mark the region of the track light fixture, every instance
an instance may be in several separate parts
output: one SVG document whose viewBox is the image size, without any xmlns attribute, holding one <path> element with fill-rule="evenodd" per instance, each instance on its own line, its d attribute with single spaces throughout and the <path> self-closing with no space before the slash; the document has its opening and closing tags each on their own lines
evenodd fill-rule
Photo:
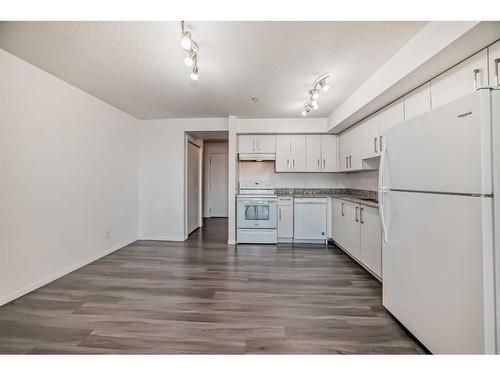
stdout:
<svg viewBox="0 0 500 375">
<path fill-rule="evenodd" d="M 184 64 L 188 67 L 192 67 L 192 71 L 190 77 L 193 80 L 198 81 L 198 46 L 196 42 L 192 38 L 190 31 L 187 31 L 185 27 L 185 22 L 181 20 L 181 32 L 182 38 L 180 44 L 182 48 L 186 51 L 187 55 L 184 59 Z"/>
<path fill-rule="evenodd" d="M 311 110 L 317 110 L 319 107 L 318 99 L 320 98 L 320 93 L 328 91 L 330 88 L 326 81 L 331 75 L 330 73 L 326 73 L 317 78 L 314 82 L 311 89 L 307 91 L 306 98 L 307 96 L 307 100 L 303 107 L 302 116 L 307 116 Z"/>
</svg>

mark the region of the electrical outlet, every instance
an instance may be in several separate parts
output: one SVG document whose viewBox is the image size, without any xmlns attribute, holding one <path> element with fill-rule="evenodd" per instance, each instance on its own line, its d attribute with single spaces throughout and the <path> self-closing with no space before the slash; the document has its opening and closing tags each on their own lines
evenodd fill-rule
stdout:
<svg viewBox="0 0 500 375">
<path fill-rule="evenodd" d="M 110 238 L 111 236 L 111 231 L 108 229 L 105 233 L 105 238 Z"/>
</svg>

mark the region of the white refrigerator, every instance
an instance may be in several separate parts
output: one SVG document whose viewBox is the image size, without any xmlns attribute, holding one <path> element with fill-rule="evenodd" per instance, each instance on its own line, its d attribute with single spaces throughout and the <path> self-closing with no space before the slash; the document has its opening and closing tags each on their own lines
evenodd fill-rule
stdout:
<svg viewBox="0 0 500 375">
<path fill-rule="evenodd" d="M 460 99 L 393 127 L 385 133 L 379 172 L 379 190 L 380 214 L 384 238 L 383 247 L 383 305 L 421 342 L 433 353 L 440 354 L 498 353 L 500 335 L 495 320 L 499 321 L 500 282 L 495 289 L 495 272 L 500 277 L 500 253 L 495 260 L 494 238 L 500 241 L 500 210 L 493 199 L 500 194 L 500 90 L 481 89 Z"/>
</svg>

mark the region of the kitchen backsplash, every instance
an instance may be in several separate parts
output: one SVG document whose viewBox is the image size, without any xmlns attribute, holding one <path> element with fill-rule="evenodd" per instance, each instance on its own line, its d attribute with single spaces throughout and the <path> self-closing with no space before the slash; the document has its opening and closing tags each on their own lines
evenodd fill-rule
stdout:
<svg viewBox="0 0 500 375">
<path fill-rule="evenodd" d="M 316 196 L 314 195 L 323 196 L 328 196 L 336 194 L 345 195 L 353 195 L 366 198 L 377 198 L 377 191 L 373 190 L 366 190 L 347 188 L 276 188 L 275 191 L 278 196 Z"/>
</svg>

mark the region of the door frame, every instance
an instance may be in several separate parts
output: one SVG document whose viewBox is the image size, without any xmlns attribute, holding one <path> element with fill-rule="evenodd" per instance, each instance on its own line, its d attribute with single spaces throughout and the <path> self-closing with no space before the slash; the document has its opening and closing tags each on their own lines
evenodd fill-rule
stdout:
<svg viewBox="0 0 500 375">
<path fill-rule="evenodd" d="M 207 196 L 209 212 L 209 217 L 223 217 L 221 216 L 212 216 L 212 214 L 210 210 L 211 208 L 211 198 L 212 186 L 211 182 L 212 172 L 212 165 L 211 161 L 212 155 L 225 155 L 227 159 L 227 160 L 229 164 L 229 154 L 226 152 L 210 152 L 208 155 L 209 168 L 207 169 L 209 170 L 208 181 L 209 190 Z M 228 172 L 226 169 L 227 183 L 227 188 L 229 192 L 229 179 Z M 229 212 L 227 212 L 227 216 L 224 217 L 228 217 Z"/>
<path fill-rule="evenodd" d="M 203 173 L 203 140 L 196 139 L 189 135 L 190 134 L 185 134 L 184 151 L 184 189 L 183 193 L 184 197 L 184 240 L 188 240 L 187 239 L 190 233 L 188 227 L 188 181 L 188 148 L 190 144 L 198 148 L 198 158 L 199 156 L 198 171 L 199 175 L 198 182 L 198 197 L 199 201 L 198 218 L 198 228 L 201 228 L 203 225 L 203 203 L 203 179 L 202 181 Z"/>
</svg>

